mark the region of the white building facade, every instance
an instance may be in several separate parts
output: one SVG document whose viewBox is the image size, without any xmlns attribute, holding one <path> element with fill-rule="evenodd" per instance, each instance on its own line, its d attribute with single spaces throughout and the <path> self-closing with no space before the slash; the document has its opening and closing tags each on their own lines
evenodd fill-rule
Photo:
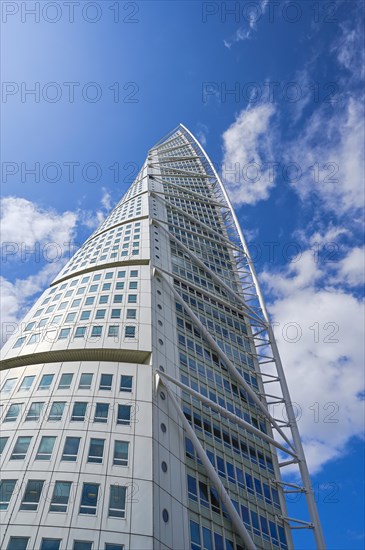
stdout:
<svg viewBox="0 0 365 550">
<path fill-rule="evenodd" d="M 142 170 L 119 204 L 71 259 L 25 317 L 17 333 L 9 339 L 2 350 L 0 444 L 2 478 L 0 488 L 0 547 L 6 550 L 140 550 L 155 549 L 228 550 L 250 548 L 286 550 L 293 547 L 291 528 L 298 525 L 312 530 L 319 549 L 323 540 L 306 465 L 278 354 L 249 254 L 224 188 L 202 147 L 182 124 L 151 149 Z M 284 492 L 294 489 L 281 480 L 280 470 L 287 464 L 297 464 L 304 484 L 297 489 L 307 495 L 309 519 L 299 520 L 288 517 Z M 276 400 L 286 406 L 288 421 L 273 419 L 267 406 Z"/>
</svg>

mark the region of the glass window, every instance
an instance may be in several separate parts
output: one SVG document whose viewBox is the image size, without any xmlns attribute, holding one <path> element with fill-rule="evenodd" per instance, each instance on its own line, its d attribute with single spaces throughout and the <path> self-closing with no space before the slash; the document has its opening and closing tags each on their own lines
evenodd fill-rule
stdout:
<svg viewBox="0 0 365 550">
<path fill-rule="evenodd" d="M 112 325 L 108 327 L 108 337 L 118 337 L 119 335 L 119 327 L 114 325 Z"/>
<path fill-rule="evenodd" d="M 110 290 L 111 286 L 111 283 L 104 283 L 102 286 L 102 291 L 105 291 Z"/>
<path fill-rule="evenodd" d="M 105 545 L 105 550 L 124 550 L 124 545 L 121 544 L 107 543 Z"/>
<path fill-rule="evenodd" d="M 113 301 L 115 303 L 122 303 L 123 299 L 123 295 L 115 295 Z"/>
<path fill-rule="evenodd" d="M 44 318 L 39 322 L 38 327 L 39 328 L 40 328 L 46 325 L 49 320 L 49 318 Z"/>
<path fill-rule="evenodd" d="M 75 402 L 73 406 L 73 409 L 71 417 L 71 421 L 84 421 L 85 419 L 86 410 L 87 406 L 87 402 Z"/>
<path fill-rule="evenodd" d="M 77 327 L 75 333 L 75 338 L 84 338 L 86 332 L 86 328 L 85 326 L 83 327 Z"/>
<path fill-rule="evenodd" d="M 67 305 L 68 305 L 68 301 L 65 301 L 63 302 L 59 305 L 58 310 L 62 310 L 66 309 Z"/>
<path fill-rule="evenodd" d="M 88 297 L 87 299 L 86 297 L 85 304 L 86 305 L 92 305 L 94 303 L 95 299 L 95 297 Z"/>
<path fill-rule="evenodd" d="M 3 386 L 1 392 L 3 393 L 7 393 L 11 391 L 14 387 L 17 380 L 17 378 L 13 378 L 6 380 L 6 381 Z"/>
<path fill-rule="evenodd" d="M 7 436 L 5 437 L 0 437 L 0 457 L 1 455 L 2 454 L 7 442 L 9 438 Z"/>
<path fill-rule="evenodd" d="M 62 328 L 60 331 L 58 338 L 59 339 L 64 339 L 68 338 L 71 330 L 71 328 Z"/>
<path fill-rule="evenodd" d="M 129 284 L 129 289 L 135 290 L 135 288 L 136 290 L 138 286 L 138 282 L 136 281 L 131 281 Z"/>
<path fill-rule="evenodd" d="M 91 285 L 89 289 L 89 292 L 97 292 L 98 288 L 98 285 L 96 284 L 92 285 Z"/>
<path fill-rule="evenodd" d="M 123 271 L 118 271 L 117 277 L 119 278 L 123 278 L 125 277 L 125 273 L 127 272 Z"/>
<path fill-rule="evenodd" d="M 66 317 L 65 322 L 68 323 L 74 321 L 74 320 L 76 316 L 76 312 L 71 312 L 73 313 L 69 313 Z"/>
<path fill-rule="evenodd" d="M 50 460 L 53 450 L 56 439 L 56 436 L 42 436 L 41 442 L 40 442 L 35 459 L 36 460 Z"/>
<path fill-rule="evenodd" d="M 125 441 L 115 441 L 114 448 L 113 464 L 115 465 L 128 466 L 128 464 L 129 442 Z"/>
<path fill-rule="evenodd" d="M 99 484 L 89 483 L 84 483 L 83 486 L 80 507 L 80 514 L 96 515 L 96 510 L 98 495 L 99 488 Z"/>
<path fill-rule="evenodd" d="M 124 282 L 117 282 L 115 287 L 117 291 L 118 290 L 123 290 L 124 288 Z"/>
<path fill-rule="evenodd" d="M 41 547 L 40 545 L 40 550 L 59 550 L 61 541 L 61 539 L 46 538 L 42 538 Z"/>
<path fill-rule="evenodd" d="M 10 460 L 24 460 L 24 459 L 26 455 L 32 438 L 31 436 L 19 436 L 16 442 L 11 455 Z"/>
<path fill-rule="evenodd" d="M 81 299 L 76 299 L 72 301 L 71 308 L 78 307 L 79 307 L 81 303 Z"/>
<path fill-rule="evenodd" d="M 73 373 L 65 373 L 61 375 L 61 378 L 58 387 L 58 389 L 69 389 L 72 382 L 73 377 Z"/>
<path fill-rule="evenodd" d="M 40 340 L 40 333 L 37 333 L 32 335 L 27 343 L 27 345 L 29 344 L 38 343 Z"/>
<path fill-rule="evenodd" d="M 95 318 L 98 319 L 104 319 L 105 317 L 106 310 L 104 309 L 100 309 L 96 311 L 96 315 Z"/>
<path fill-rule="evenodd" d="M 80 438 L 78 437 L 66 437 L 65 443 L 61 460 L 64 461 L 76 461 L 80 443 Z"/>
<path fill-rule="evenodd" d="M 40 417 L 44 404 L 44 402 L 33 402 L 30 407 L 26 416 L 25 421 L 38 421 Z"/>
<path fill-rule="evenodd" d="M 121 375 L 120 390 L 120 391 L 125 392 L 131 392 L 132 390 L 132 385 L 133 377 L 128 375 Z"/>
<path fill-rule="evenodd" d="M 71 486 L 71 482 L 63 481 L 56 481 L 54 488 L 50 506 L 50 512 L 67 512 L 67 508 L 69 500 Z"/>
<path fill-rule="evenodd" d="M 20 510 L 29 510 L 33 511 L 37 510 L 37 509 L 43 488 L 44 482 L 43 480 L 28 480 L 27 484 L 20 508 Z"/>
<path fill-rule="evenodd" d="M 111 374 L 101 374 L 99 390 L 111 390 L 112 385 L 113 375 Z"/>
<path fill-rule="evenodd" d="M 103 458 L 104 446 L 105 440 L 103 439 L 91 438 L 90 443 L 89 449 L 88 458 L 87 462 L 100 463 L 102 463 Z"/>
<path fill-rule="evenodd" d="M 126 315 L 127 319 L 136 319 L 136 309 L 127 309 L 127 313 Z"/>
<path fill-rule="evenodd" d="M 129 405 L 118 405 L 118 409 L 117 424 L 119 424 L 130 425 L 131 415 L 131 406 Z"/>
<path fill-rule="evenodd" d="M 79 389 L 90 389 L 92 381 L 93 375 L 92 373 L 82 373 L 81 376 L 79 385 Z"/>
<path fill-rule="evenodd" d="M 125 518 L 126 508 L 126 488 L 119 485 L 111 485 L 110 490 L 109 511 L 108 513 L 109 517 Z"/>
<path fill-rule="evenodd" d="M 121 309 L 112 309 L 111 312 L 111 318 L 114 319 L 119 319 L 121 316 Z"/>
<path fill-rule="evenodd" d="M 34 327 L 36 323 L 35 322 L 31 322 L 27 324 L 24 330 L 25 331 L 29 331 Z"/>
<path fill-rule="evenodd" d="M 40 383 L 38 387 L 38 390 L 42 390 L 49 389 L 50 386 L 54 377 L 54 375 L 52 374 L 46 374 L 44 375 L 43 375 Z"/>
<path fill-rule="evenodd" d="M 29 391 L 29 390 L 31 387 L 35 378 L 35 376 L 25 376 L 18 390 L 19 391 Z"/>
<path fill-rule="evenodd" d="M 101 277 L 101 274 L 95 274 L 93 278 L 93 281 L 99 281 Z"/>
<path fill-rule="evenodd" d="M 138 270 L 131 270 L 130 273 L 130 277 L 138 277 Z"/>
<path fill-rule="evenodd" d="M 135 338 L 135 336 L 136 328 L 133 326 L 126 326 L 125 329 L 125 337 L 128 338 Z"/>
<path fill-rule="evenodd" d="M 128 297 L 128 303 L 137 303 L 137 295 L 135 294 L 129 294 Z"/>
<path fill-rule="evenodd" d="M 107 304 L 108 302 L 109 296 L 107 295 L 104 295 L 100 296 L 99 300 L 99 304 Z"/>
<path fill-rule="evenodd" d="M 29 541 L 29 537 L 10 537 L 10 538 L 9 542 L 7 546 L 7 550 L 27 550 L 27 546 Z"/>
<path fill-rule="evenodd" d="M 3 421 L 6 422 L 15 422 L 21 410 L 22 404 L 11 404 L 9 408 L 7 413 L 6 416 Z"/>
<path fill-rule="evenodd" d="M 11 480 L 4 480 L 4 479 L 0 481 L 0 510 L 7 510 L 10 501 L 16 484 L 17 480 L 9 479 Z"/>
<path fill-rule="evenodd" d="M 90 318 L 91 310 L 86 310 L 82 312 L 81 315 L 80 319 L 83 320 L 88 320 Z"/>
<path fill-rule="evenodd" d="M 62 315 L 57 315 L 53 317 L 52 321 L 52 325 L 58 325 L 60 322 L 62 318 Z"/>
<path fill-rule="evenodd" d="M 86 287 L 81 287 L 77 290 L 76 295 L 80 295 L 84 294 L 85 290 Z"/>
<path fill-rule="evenodd" d="M 93 326 L 92 328 L 91 337 L 100 337 L 102 334 L 102 326 Z"/>
<path fill-rule="evenodd" d="M 65 402 L 53 402 L 51 408 L 48 418 L 48 421 L 60 421 L 62 418 L 65 406 Z"/>
<path fill-rule="evenodd" d="M 87 541 L 76 541 L 78 540 L 74 541 L 73 550 L 92 550 L 92 544 L 94 543 Z"/>
<path fill-rule="evenodd" d="M 108 272 L 107 274 L 106 272 L 105 279 L 111 279 L 113 276 L 113 272 Z"/>
<path fill-rule="evenodd" d="M 108 418 L 109 404 L 107 403 L 96 403 L 96 407 L 94 419 L 94 422 L 105 423 L 106 423 Z"/>
<path fill-rule="evenodd" d="M 14 348 L 20 347 L 24 342 L 26 338 L 25 336 L 23 337 L 21 337 L 17 339 L 13 347 Z"/>
</svg>

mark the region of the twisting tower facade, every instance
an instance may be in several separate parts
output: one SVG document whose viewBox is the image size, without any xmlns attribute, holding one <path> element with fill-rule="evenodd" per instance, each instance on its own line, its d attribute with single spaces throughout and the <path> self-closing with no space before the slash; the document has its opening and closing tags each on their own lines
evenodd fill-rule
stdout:
<svg viewBox="0 0 365 550">
<path fill-rule="evenodd" d="M 142 170 L 119 204 L 63 269 L 26 316 L 18 331 L 4 345 L 2 362 L 0 443 L 2 478 L 0 488 L 0 546 L 6 550 L 135 550 L 154 549 L 193 550 L 292 549 L 292 529 L 312 529 L 317 549 L 325 546 L 299 434 L 276 344 L 248 250 L 224 188 L 203 148 L 182 124 L 151 149 Z M 289 518 L 285 502 L 285 492 L 304 493 L 308 504 L 308 519 Z M 303 484 L 287 483 L 280 473 L 288 465 L 297 466 Z M 286 412 L 285 419 L 271 416 L 270 405 L 279 404 Z"/>
</svg>

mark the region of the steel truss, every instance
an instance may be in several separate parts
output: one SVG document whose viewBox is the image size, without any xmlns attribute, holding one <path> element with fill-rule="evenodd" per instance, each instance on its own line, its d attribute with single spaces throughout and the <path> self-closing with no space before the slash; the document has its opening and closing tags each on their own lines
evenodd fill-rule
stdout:
<svg viewBox="0 0 365 550">
<path fill-rule="evenodd" d="M 154 268 L 154 274 L 162 279 L 176 301 L 180 303 L 202 337 L 223 361 L 231 376 L 255 404 L 258 412 L 270 425 L 273 436 L 266 434 L 178 380 L 161 371 L 156 375 L 158 384 L 163 384 L 206 470 L 208 477 L 222 498 L 235 530 L 249 550 L 254 549 L 254 544 L 220 479 L 214 469 L 193 428 L 186 418 L 170 384 L 176 386 L 228 420 L 267 442 L 273 452 L 278 449 L 281 462 L 274 464 L 275 478 L 272 482 L 277 486 L 282 511 L 286 510 L 285 493 L 305 493 L 310 521 L 290 517 L 286 514 L 280 517 L 284 522 L 289 548 L 293 548 L 291 530 L 310 529 L 313 533 L 317 550 L 325 550 L 325 543 L 298 427 L 273 330 L 250 254 L 225 188 L 205 151 L 196 139 L 184 126 L 180 125 L 151 149 L 148 164 L 150 170 L 149 181 L 155 180 L 171 191 L 163 193 L 150 189 L 150 195 L 164 203 L 167 208 L 175 211 L 192 222 L 191 228 L 180 227 L 172 223 L 154 219 L 152 223 L 162 229 L 190 261 L 201 268 L 224 293 L 223 300 L 250 320 L 256 353 L 251 355 L 256 358 L 264 390 L 260 392 L 254 391 L 227 356 L 208 329 L 181 296 L 170 280 L 175 279 L 209 296 L 210 291 L 160 268 Z M 169 226 L 226 247 L 237 266 L 237 286 L 228 284 L 205 264 L 199 257 L 168 230 Z M 205 203 L 220 209 L 225 223 L 224 233 L 220 233 L 172 203 L 169 198 Z M 167 180 L 172 176 L 189 179 L 195 178 L 208 182 L 214 194 L 214 199 Z M 280 469 L 293 465 L 298 467 L 301 486 L 281 480 Z M 193 172 L 172 166 L 176 162 L 193 160 L 204 168 L 205 173 Z M 288 421 L 275 418 L 270 412 L 270 406 L 283 403 Z M 268 384 L 273 384 L 274 388 L 272 392 L 265 391 Z M 183 143 L 173 144 L 177 137 L 183 138 Z M 189 154 L 179 154 L 180 149 L 189 150 Z M 213 299 L 220 300 L 215 294 Z"/>
</svg>

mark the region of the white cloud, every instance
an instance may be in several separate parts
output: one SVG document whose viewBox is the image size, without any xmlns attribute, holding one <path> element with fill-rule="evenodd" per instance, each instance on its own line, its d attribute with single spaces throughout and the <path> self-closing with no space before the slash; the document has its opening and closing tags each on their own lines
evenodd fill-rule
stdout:
<svg viewBox="0 0 365 550">
<path fill-rule="evenodd" d="M 24 279 L 17 279 L 12 283 L 4 277 L 0 277 L 0 299 L 2 326 L 1 342 L 4 343 L 14 329 L 21 321 L 25 314 L 33 304 L 35 296 L 46 288 L 61 269 L 65 263 L 67 259 L 61 259 L 57 262 L 49 263 L 44 266 L 39 272 Z"/>
<path fill-rule="evenodd" d="M 77 219 L 77 215 L 72 212 L 67 212 L 60 214 L 51 209 L 44 209 L 32 202 L 23 198 L 9 196 L 1 199 L 1 218 L 0 222 L 3 243 L 14 244 L 20 252 L 21 247 L 33 248 L 37 243 L 40 246 L 47 243 L 55 243 L 63 249 L 73 238 Z"/>
<path fill-rule="evenodd" d="M 326 285 L 326 275 L 316 263 L 312 252 L 307 250 L 299 262 L 288 266 L 279 273 L 263 272 L 261 278 L 267 291 L 274 297 L 269 309 L 273 320 L 277 324 L 275 331 L 293 402 L 299 404 L 301 413 L 299 426 L 311 472 L 318 471 L 325 463 L 346 453 L 351 437 L 362 437 L 364 425 L 364 400 L 359 396 L 364 389 L 363 367 L 364 361 L 363 339 L 364 329 L 364 303 L 349 293 Z"/>
<path fill-rule="evenodd" d="M 109 191 L 104 187 L 101 188 L 102 196 L 100 201 L 101 207 L 96 210 L 97 211 L 80 209 L 77 212 L 79 223 L 87 227 L 92 230 L 96 229 L 105 219 L 108 216 L 113 205 L 112 204 L 111 195 Z"/>
<path fill-rule="evenodd" d="M 354 247 L 339 263 L 336 281 L 350 286 L 351 287 L 356 287 L 364 284 L 365 262 L 365 246 L 361 247 Z"/>
<path fill-rule="evenodd" d="M 271 188 L 274 184 L 274 179 L 272 171 L 264 163 L 272 160 L 272 149 L 274 138 L 274 132 L 272 128 L 269 132 L 269 126 L 275 111 L 274 106 L 268 103 L 255 106 L 249 105 L 247 109 L 242 110 L 233 124 L 224 132 L 223 137 L 224 154 L 222 172 L 222 178 L 232 201 L 235 205 L 248 204 L 255 204 L 259 201 L 267 199 Z"/>
<path fill-rule="evenodd" d="M 253 32 L 257 32 L 257 25 L 264 15 L 268 4 L 269 0 L 262 0 L 258 3 L 252 2 L 252 5 L 247 4 L 247 10 L 244 4 L 239 3 L 236 5 L 240 8 L 239 16 L 245 20 L 245 25 L 238 28 L 233 36 L 230 40 L 225 40 L 223 41 L 226 48 L 230 49 L 233 44 L 239 42 L 252 39 L 253 37 Z"/>
</svg>

